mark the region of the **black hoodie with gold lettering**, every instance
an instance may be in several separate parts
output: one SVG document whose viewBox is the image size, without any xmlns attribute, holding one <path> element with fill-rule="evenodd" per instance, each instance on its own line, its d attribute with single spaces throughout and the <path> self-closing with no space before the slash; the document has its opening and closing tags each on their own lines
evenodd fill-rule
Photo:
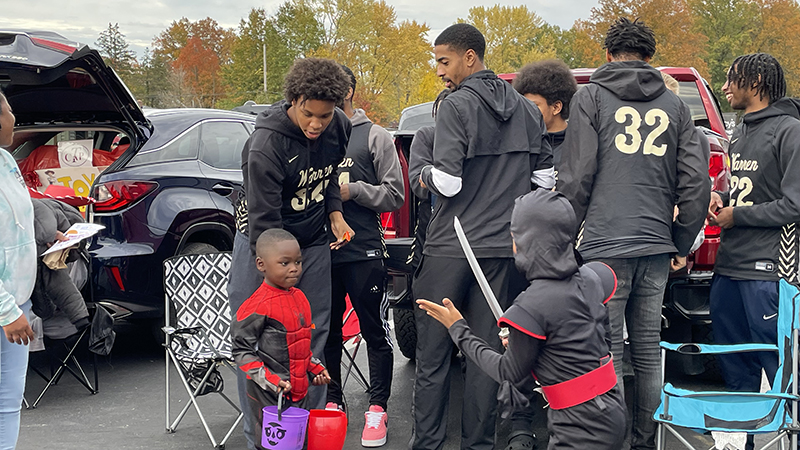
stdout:
<svg viewBox="0 0 800 450">
<path fill-rule="evenodd" d="M 343 210 L 336 169 L 344 157 L 352 126 L 350 121 L 343 111 L 336 109 L 332 121 L 316 140 L 309 140 L 300 128 L 291 121 L 287 114 L 289 103 L 280 101 L 258 115 L 255 130 L 244 146 L 242 157 L 243 191 L 236 208 L 237 229 L 249 237 L 251 249 L 255 255 L 255 242 L 263 231 L 273 228 L 284 228 L 296 238 L 302 248 L 327 244 L 326 225 L 329 213 Z"/>
<path fill-rule="evenodd" d="M 643 61 L 618 61 L 605 64 L 592 74 L 589 85 L 579 90 L 571 101 L 569 124 L 562 147 L 557 189 L 570 200 L 582 229 L 578 234 L 578 249 L 586 260 L 605 258 L 633 258 L 668 253 L 687 255 L 705 219 L 711 187 L 708 171 L 709 153 L 693 123 L 689 108 L 677 95 L 666 89 L 660 72 Z M 677 203 L 680 213 L 674 222 L 673 211 Z"/>
<path fill-rule="evenodd" d="M 797 224 L 800 220 L 800 119 L 800 100 L 783 98 L 762 110 L 745 115 L 741 124 L 736 127 L 732 136 L 729 151 L 731 166 L 731 191 L 722 197 L 726 206 L 733 206 L 734 227 L 723 231 L 715 267 L 716 273 L 738 279 L 774 281 L 783 278 L 790 282 L 798 281 L 798 237 Z"/>
</svg>

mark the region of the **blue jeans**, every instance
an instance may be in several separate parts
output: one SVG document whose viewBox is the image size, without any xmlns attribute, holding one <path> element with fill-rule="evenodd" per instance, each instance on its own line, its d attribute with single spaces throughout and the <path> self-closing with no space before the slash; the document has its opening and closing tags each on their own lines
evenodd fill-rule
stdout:
<svg viewBox="0 0 800 450">
<path fill-rule="evenodd" d="M 611 332 L 611 350 L 615 359 L 615 369 L 620 387 L 624 385 L 621 359 L 624 351 L 623 324 L 627 325 L 634 376 L 634 381 L 631 440 L 631 449 L 655 449 L 656 424 L 652 417 L 660 402 L 661 370 L 659 345 L 661 326 L 661 313 L 665 287 L 669 273 L 670 257 L 666 253 L 643 257 L 619 259 L 600 259 L 615 271 L 617 279 L 617 290 L 608 303 Z"/>
<path fill-rule="evenodd" d="M 16 446 L 20 425 L 20 413 L 24 391 L 28 360 L 28 346 L 10 343 L 3 334 L 0 338 L 0 450 L 13 450 Z M 28 301 L 20 306 L 24 314 L 28 314 L 32 302 Z"/>
</svg>

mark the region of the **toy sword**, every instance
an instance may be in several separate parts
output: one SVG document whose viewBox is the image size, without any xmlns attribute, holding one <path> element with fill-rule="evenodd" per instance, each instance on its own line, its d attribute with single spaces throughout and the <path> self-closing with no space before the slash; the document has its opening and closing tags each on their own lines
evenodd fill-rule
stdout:
<svg viewBox="0 0 800 450">
<path fill-rule="evenodd" d="M 454 216 L 454 226 L 458 240 L 465 254 L 466 258 L 491 311 L 498 321 L 503 313 L 503 311 L 493 292 L 489 283 L 481 269 L 477 260 L 472 250 L 457 216 Z M 508 328 L 502 328 L 499 334 L 501 338 L 508 337 Z"/>
</svg>

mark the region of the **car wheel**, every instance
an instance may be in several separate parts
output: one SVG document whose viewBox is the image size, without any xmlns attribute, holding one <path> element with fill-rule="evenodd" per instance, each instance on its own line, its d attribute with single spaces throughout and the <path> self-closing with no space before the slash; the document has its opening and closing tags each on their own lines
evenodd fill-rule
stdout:
<svg viewBox="0 0 800 450">
<path fill-rule="evenodd" d="M 187 244 L 184 248 L 180 250 L 179 255 L 206 254 L 211 253 L 215 253 L 219 251 L 217 248 L 210 244 L 201 242 L 192 242 Z"/>
<path fill-rule="evenodd" d="M 413 311 L 407 309 L 397 308 L 393 310 L 393 318 L 395 326 L 395 333 L 397 342 L 400 349 L 401 353 L 412 361 L 415 361 L 417 338 L 417 333 L 415 319 Z"/>
</svg>

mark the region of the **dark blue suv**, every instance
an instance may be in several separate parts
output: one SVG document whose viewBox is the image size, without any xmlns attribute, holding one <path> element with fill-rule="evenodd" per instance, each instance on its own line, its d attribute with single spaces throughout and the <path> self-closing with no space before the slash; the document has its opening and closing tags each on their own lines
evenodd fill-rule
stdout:
<svg viewBox="0 0 800 450">
<path fill-rule="evenodd" d="M 233 202 L 241 185 L 241 151 L 254 127 L 254 116 L 237 112 L 203 109 L 142 110 L 123 83 L 96 51 L 54 33 L 6 31 L 0 30 L 0 82 L 18 119 L 14 142 L 9 149 L 18 161 L 29 186 L 42 189 L 42 183 L 63 184 L 83 195 L 91 194 L 98 202 L 84 210 L 87 219 L 107 227 L 88 243 L 91 256 L 89 289 L 85 293 L 89 300 L 102 303 L 115 310 L 132 312 L 134 319 L 158 319 L 163 317 L 164 303 L 162 261 L 177 254 L 231 250 L 234 232 Z M 78 169 L 65 167 L 59 150 L 76 142 L 91 146 L 91 164 Z"/>
</svg>

